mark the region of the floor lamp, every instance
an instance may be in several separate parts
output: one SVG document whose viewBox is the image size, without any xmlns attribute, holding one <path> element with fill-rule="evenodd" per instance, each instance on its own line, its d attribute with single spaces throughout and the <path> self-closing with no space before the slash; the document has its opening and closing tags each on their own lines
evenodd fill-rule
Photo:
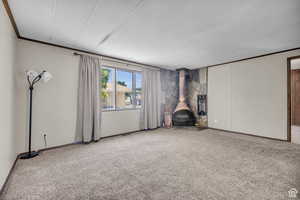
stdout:
<svg viewBox="0 0 300 200">
<path fill-rule="evenodd" d="M 27 80 L 29 84 L 30 105 L 29 116 L 29 139 L 28 152 L 24 154 L 19 158 L 24 159 L 29 159 L 34 157 L 38 155 L 40 153 L 36 151 L 31 151 L 31 141 L 32 123 L 32 97 L 34 86 L 35 84 L 41 80 L 44 82 L 45 82 L 49 81 L 52 77 L 52 75 L 48 72 L 44 70 L 43 72 L 38 73 L 34 71 L 27 71 L 26 74 Z"/>
</svg>

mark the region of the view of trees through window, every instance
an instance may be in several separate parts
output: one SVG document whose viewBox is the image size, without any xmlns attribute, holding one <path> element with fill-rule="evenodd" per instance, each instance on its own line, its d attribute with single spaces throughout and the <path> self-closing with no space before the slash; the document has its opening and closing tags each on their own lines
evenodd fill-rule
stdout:
<svg viewBox="0 0 300 200">
<path fill-rule="evenodd" d="M 105 67 L 101 68 L 101 79 L 102 89 L 101 94 L 103 109 L 108 110 L 114 110 L 115 108 L 115 100 L 114 91 L 115 89 L 114 84 L 115 69 L 106 67 L 104 68 Z"/>
<path fill-rule="evenodd" d="M 101 67 L 102 83 L 102 89 L 101 93 L 102 103 L 103 110 L 128 109 L 135 108 L 139 108 L 141 105 L 141 92 L 142 88 L 141 87 L 142 76 L 140 72 L 111 68 L 113 67 Z"/>
</svg>

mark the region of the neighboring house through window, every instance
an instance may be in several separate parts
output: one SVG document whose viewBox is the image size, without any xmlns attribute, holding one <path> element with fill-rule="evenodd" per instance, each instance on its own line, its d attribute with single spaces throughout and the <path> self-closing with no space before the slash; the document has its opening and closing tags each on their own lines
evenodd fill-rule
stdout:
<svg viewBox="0 0 300 200">
<path fill-rule="evenodd" d="M 102 110 L 115 110 L 130 109 L 141 108 L 141 89 L 142 91 L 141 85 L 142 77 L 141 72 L 124 69 L 115 68 L 107 66 L 103 66 L 101 69 L 102 78 L 101 82 L 102 86 L 101 96 L 102 100 Z"/>
</svg>

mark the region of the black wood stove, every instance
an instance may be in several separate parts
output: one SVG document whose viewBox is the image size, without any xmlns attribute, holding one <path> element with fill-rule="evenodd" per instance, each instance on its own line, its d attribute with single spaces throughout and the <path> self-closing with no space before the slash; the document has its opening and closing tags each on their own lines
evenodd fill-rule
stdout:
<svg viewBox="0 0 300 200">
<path fill-rule="evenodd" d="M 185 88 L 185 75 L 186 77 L 185 70 L 183 69 L 179 71 L 179 101 L 174 112 L 173 111 L 173 116 L 172 118 L 174 127 L 175 126 L 194 126 L 196 121 L 196 119 L 193 113 L 186 103 L 186 101 L 184 92 Z"/>
</svg>

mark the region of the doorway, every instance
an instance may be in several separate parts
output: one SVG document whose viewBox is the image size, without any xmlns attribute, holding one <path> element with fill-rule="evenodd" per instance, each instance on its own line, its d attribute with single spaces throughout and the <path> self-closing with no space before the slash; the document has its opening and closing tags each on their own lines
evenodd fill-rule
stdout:
<svg viewBox="0 0 300 200">
<path fill-rule="evenodd" d="M 287 136 L 289 142 L 300 144 L 300 56 L 298 56 L 294 57 L 288 58 L 288 138 Z"/>
</svg>

